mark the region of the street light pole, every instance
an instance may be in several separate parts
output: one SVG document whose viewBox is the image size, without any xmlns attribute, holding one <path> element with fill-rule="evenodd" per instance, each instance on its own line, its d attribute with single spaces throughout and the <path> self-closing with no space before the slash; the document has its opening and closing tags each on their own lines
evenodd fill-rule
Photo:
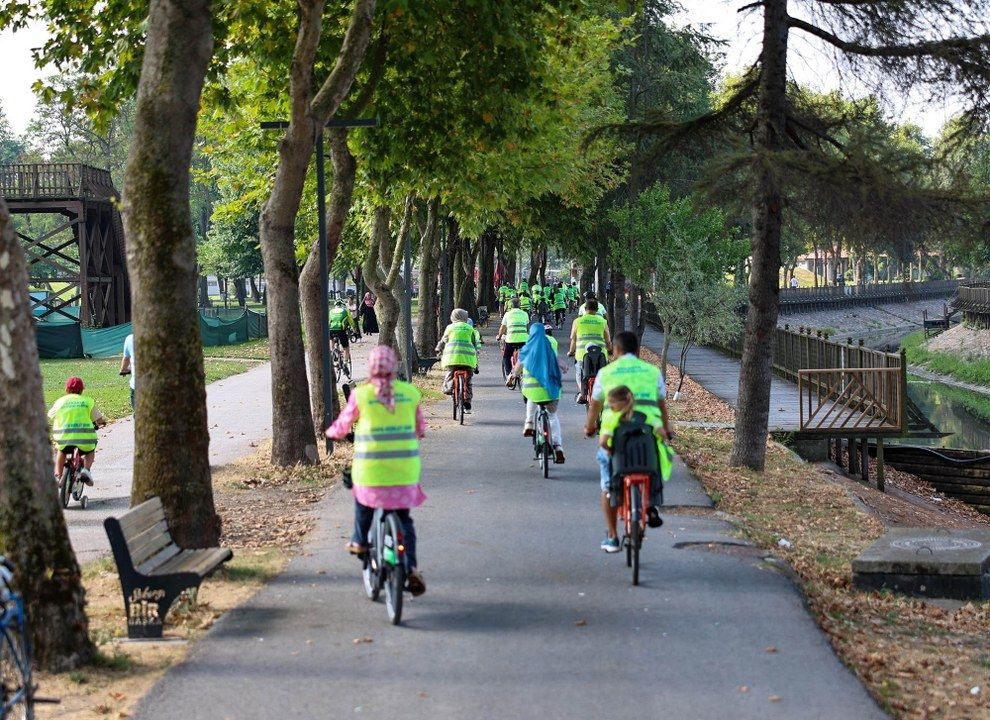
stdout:
<svg viewBox="0 0 990 720">
<path fill-rule="evenodd" d="M 332 415 L 333 382 L 331 376 L 331 368 L 329 346 L 329 289 L 328 242 L 326 224 L 325 181 L 325 169 L 323 131 L 317 134 L 316 147 L 318 236 L 319 248 L 319 265 L 321 288 L 321 324 L 322 370 L 324 409 L 322 426 L 323 430 L 329 427 Z M 327 456 L 333 452 L 332 440 L 325 438 Z"/>
<path fill-rule="evenodd" d="M 320 340 L 322 348 L 323 398 L 324 406 L 323 429 L 329 428 L 332 412 L 333 384 L 331 377 L 329 338 L 329 288 L 328 243 L 326 222 L 325 175 L 325 158 L 322 128 L 316 138 L 317 201 L 318 217 L 319 266 L 321 283 L 321 329 Z M 378 127 L 378 118 L 333 118 L 325 125 L 329 128 Z M 265 121 L 260 123 L 261 129 L 287 129 L 291 124 L 286 121 Z M 328 455 L 333 451 L 332 440 L 326 439 L 326 450 Z"/>
</svg>

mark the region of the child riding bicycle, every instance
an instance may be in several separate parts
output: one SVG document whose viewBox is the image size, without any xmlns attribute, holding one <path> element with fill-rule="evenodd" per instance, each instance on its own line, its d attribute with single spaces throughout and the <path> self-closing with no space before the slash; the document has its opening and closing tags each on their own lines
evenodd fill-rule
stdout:
<svg viewBox="0 0 990 720">
<path fill-rule="evenodd" d="M 422 595 L 426 589 L 425 581 L 417 568 L 415 527 L 409 511 L 427 499 L 420 486 L 419 439 L 425 436 L 426 425 L 420 404 L 421 393 L 412 385 L 397 379 L 398 359 L 395 352 L 387 346 L 376 346 L 368 357 L 369 381 L 356 388 L 349 396 L 347 405 L 326 432 L 328 438 L 340 440 L 355 426 L 354 460 L 351 473 L 355 512 L 354 532 L 345 549 L 351 554 L 362 556 L 368 551 L 368 534 L 376 509 L 394 510 L 402 521 L 405 551 L 409 567 L 407 589 L 415 596 Z"/>
<path fill-rule="evenodd" d="M 81 395 L 85 387 L 80 377 L 72 377 L 67 380 L 65 388 L 67 394 L 57 399 L 47 414 L 52 421 L 52 435 L 58 451 L 55 463 L 55 479 L 61 480 L 66 461 L 67 449 L 74 447 L 79 449 L 83 456 L 84 466 L 80 473 L 80 477 L 86 485 L 93 486 L 92 467 L 95 460 L 95 451 L 98 439 L 95 426 L 102 427 L 106 425 L 106 419 L 96 407 L 93 398 Z"/>
</svg>

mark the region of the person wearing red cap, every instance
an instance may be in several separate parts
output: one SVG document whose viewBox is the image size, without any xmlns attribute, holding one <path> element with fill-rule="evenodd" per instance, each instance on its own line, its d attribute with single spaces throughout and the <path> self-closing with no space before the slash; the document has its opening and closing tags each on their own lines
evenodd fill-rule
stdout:
<svg viewBox="0 0 990 720">
<path fill-rule="evenodd" d="M 96 407 L 93 399 L 82 394 L 84 387 L 83 381 L 77 377 L 70 377 L 66 383 L 66 394 L 57 400 L 49 411 L 48 416 L 52 421 L 52 435 L 58 451 L 55 464 L 55 480 L 61 480 L 67 455 L 71 448 L 78 448 L 84 457 L 84 468 L 81 472 L 82 479 L 88 485 L 93 485 L 91 470 L 95 459 L 95 450 L 97 443 L 96 426 L 106 426 L 106 419 Z"/>
</svg>

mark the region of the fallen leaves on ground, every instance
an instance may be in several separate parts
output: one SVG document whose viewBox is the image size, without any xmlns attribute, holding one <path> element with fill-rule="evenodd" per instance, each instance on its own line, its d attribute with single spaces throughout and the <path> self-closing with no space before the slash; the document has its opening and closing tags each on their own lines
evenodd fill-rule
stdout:
<svg viewBox="0 0 990 720">
<path fill-rule="evenodd" d="M 675 442 L 678 452 L 715 500 L 717 507 L 733 516 L 755 543 L 784 557 L 794 569 L 809 606 L 842 660 L 856 672 L 884 708 L 899 719 L 920 720 L 990 718 L 990 705 L 981 694 L 970 694 L 970 688 L 990 684 L 990 607 L 986 602 L 947 607 L 923 600 L 854 590 L 851 583 L 851 560 L 885 531 L 884 517 L 910 513 L 915 520 L 922 516 L 942 526 L 970 520 L 942 512 L 942 503 L 925 505 L 923 496 L 894 497 L 819 466 L 803 462 L 779 444 L 768 443 L 766 467 L 762 473 L 727 466 L 733 436 L 730 431 L 685 429 Z M 782 548 L 778 540 L 787 537 L 791 545 Z"/>
</svg>

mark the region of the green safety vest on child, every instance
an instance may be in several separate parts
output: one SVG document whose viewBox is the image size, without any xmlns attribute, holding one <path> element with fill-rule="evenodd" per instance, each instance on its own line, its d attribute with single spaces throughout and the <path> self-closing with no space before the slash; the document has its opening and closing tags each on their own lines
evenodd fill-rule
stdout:
<svg viewBox="0 0 990 720">
<path fill-rule="evenodd" d="M 93 410 L 96 403 L 92 398 L 77 394 L 70 393 L 59 398 L 50 409 L 48 416 L 52 419 L 53 437 L 57 447 L 61 451 L 70 446 L 76 447 L 83 453 L 91 452 L 96 448 L 98 437 L 93 424 Z"/>
<path fill-rule="evenodd" d="M 419 405 L 421 394 L 413 385 L 395 379 L 393 386 L 395 409 L 392 413 L 376 398 L 374 386 L 368 382 L 356 388 L 359 416 L 354 430 L 355 435 L 352 477 L 354 484 L 365 486 L 393 486 L 412 485 L 419 482 L 421 469 L 418 439 L 416 435 L 416 409 Z"/>
<path fill-rule="evenodd" d="M 587 344 L 592 343 L 604 349 L 606 348 L 605 333 L 607 322 L 600 314 L 587 314 L 577 317 L 574 322 L 577 328 L 576 339 L 575 358 L 577 362 L 581 362 L 586 354 Z"/>
<path fill-rule="evenodd" d="M 524 366 L 522 376 L 522 383 L 521 390 L 524 397 L 528 400 L 539 403 L 559 400 L 560 394 L 559 390 L 555 397 L 551 397 L 549 393 L 539 382 L 534 376 L 532 376 Z M 547 338 L 551 345 L 555 355 L 558 350 L 558 344 L 556 338 L 549 336 Z"/>
<path fill-rule="evenodd" d="M 528 339 L 529 314 L 519 308 L 511 308 L 503 317 L 503 323 L 506 328 L 505 342 L 516 344 L 525 343 Z"/>
<path fill-rule="evenodd" d="M 657 437 L 657 446 L 660 470 L 662 482 L 667 483 L 672 473 L 674 452 L 672 448 L 668 445 L 659 437 Z M 622 421 L 620 417 L 617 413 L 611 412 L 610 416 L 606 417 L 603 414 L 600 433 L 600 437 L 608 437 L 607 442 L 608 447 L 612 448 L 612 440 L 619 425 Z"/>
<path fill-rule="evenodd" d="M 448 325 L 444 332 L 443 337 L 445 342 L 441 362 L 443 368 L 455 366 L 477 367 L 477 349 L 475 343 L 475 329 L 466 322 L 459 322 Z"/>
</svg>

